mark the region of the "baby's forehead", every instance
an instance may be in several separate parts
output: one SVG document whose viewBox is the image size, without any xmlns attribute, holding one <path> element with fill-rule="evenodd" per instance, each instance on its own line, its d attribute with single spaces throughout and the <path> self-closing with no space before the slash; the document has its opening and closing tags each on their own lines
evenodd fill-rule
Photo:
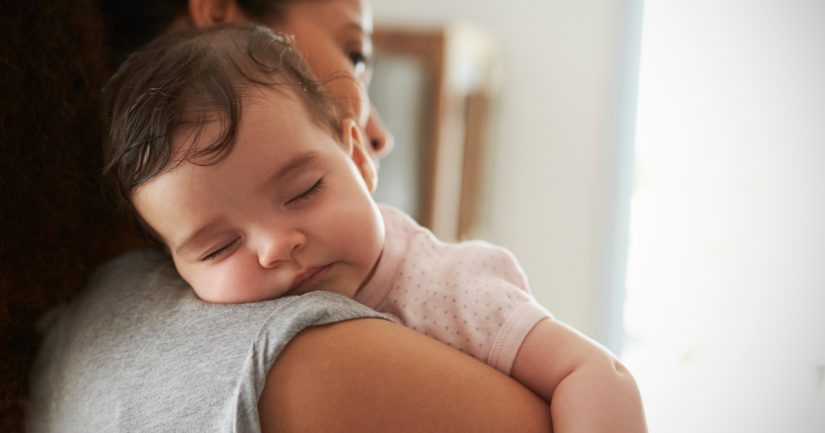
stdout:
<svg viewBox="0 0 825 433">
<path fill-rule="evenodd" d="M 243 108 L 235 141 L 223 151 L 222 159 L 213 163 L 209 159 L 213 154 L 202 154 L 221 137 L 223 126 L 219 118 L 202 124 L 191 124 L 180 130 L 175 138 L 175 155 L 168 167 L 156 176 L 133 190 L 133 201 L 139 214 L 162 235 L 177 232 L 181 228 L 172 221 L 183 222 L 184 226 L 206 214 L 218 214 L 237 205 L 236 200 L 269 200 L 282 194 L 288 195 L 305 186 L 309 174 L 336 171 L 348 162 L 338 141 L 325 129 L 312 122 L 297 102 L 276 93 L 264 93 L 262 98 L 248 99 Z"/>
<path fill-rule="evenodd" d="M 173 131 L 170 149 L 171 153 L 167 169 L 186 161 L 201 165 L 207 165 L 217 163 L 232 153 L 239 142 L 250 139 L 250 135 L 257 135 L 262 127 L 267 127 L 269 133 L 278 133 L 278 123 L 272 119 L 287 118 L 290 123 L 316 123 L 293 90 L 287 88 L 281 89 L 264 86 L 252 86 L 246 89 L 237 101 L 238 109 L 234 112 L 227 112 L 220 107 L 200 106 L 188 107 L 178 127 Z M 337 141 L 341 137 L 326 130 L 328 134 Z"/>
</svg>

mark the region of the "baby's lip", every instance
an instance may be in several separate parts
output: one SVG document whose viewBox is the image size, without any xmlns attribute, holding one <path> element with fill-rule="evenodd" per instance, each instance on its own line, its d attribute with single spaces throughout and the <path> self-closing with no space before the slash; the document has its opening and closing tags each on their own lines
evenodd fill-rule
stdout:
<svg viewBox="0 0 825 433">
<path fill-rule="evenodd" d="M 321 277 L 321 273 L 326 274 L 327 269 L 331 268 L 332 264 L 323 266 L 319 266 L 308 268 L 295 276 L 289 290 L 287 291 L 286 295 L 299 295 L 305 292 L 301 290 L 310 288 L 317 278 L 313 277 Z"/>
</svg>

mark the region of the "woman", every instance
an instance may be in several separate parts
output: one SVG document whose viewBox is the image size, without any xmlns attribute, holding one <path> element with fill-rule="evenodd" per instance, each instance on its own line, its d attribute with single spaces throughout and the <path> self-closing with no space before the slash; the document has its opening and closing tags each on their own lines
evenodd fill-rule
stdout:
<svg viewBox="0 0 825 433">
<path fill-rule="evenodd" d="M 110 43 L 118 49 L 117 58 L 121 58 L 139 46 L 149 41 L 161 31 L 172 31 L 188 27 L 203 27 L 222 22 L 255 21 L 268 25 L 277 31 L 294 37 L 294 45 L 320 80 L 328 80 L 324 87 L 327 94 L 335 98 L 340 108 L 359 119 L 372 144 L 371 152 L 375 160 L 391 151 L 393 140 L 370 103 L 366 92 L 371 73 L 372 43 L 372 18 L 368 3 L 363 3 L 359 0 L 336 1 L 256 0 L 201 0 L 167 2 L 128 2 L 117 0 L 103 0 L 101 6 L 108 22 Z"/>
<path fill-rule="evenodd" d="M 265 385 L 251 391 L 257 397 L 261 431 L 320 430 L 358 431 L 415 430 L 530 430 L 550 427 L 547 407 L 525 389 L 475 361 L 411 331 L 377 319 L 337 322 L 324 319 L 316 322 L 334 324 L 306 329 L 290 341 L 271 369 L 264 365 L 265 383 L 244 381 L 245 386 Z M 266 15 L 271 18 L 257 18 L 284 32 L 295 35 L 296 45 L 320 79 L 328 81 L 326 89 L 343 110 L 348 110 L 361 121 L 371 139 L 376 157 L 389 149 L 387 136 L 377 117 L 371 113 L 365 90 L 369 74 L 365 60 L 369 49 L 370 16 L 357 1 L 335 0 L 240 6 L 232 1 L 192 0 L 183 10 L 172 8 L 173 15 L 151 17 L 163 23 L 155 27 L 172 30 L 189 25 L 203 26 L 218 22 L 243 20 Z M 113 307 L 115 300 L 104 303 L 98 293 L 113 294 L 108 286 L 135 279 L 140 290 L 118 291 L 128 308 L 139 304 L 152 296 L 152 287 L 175 279 L 164 273 L 163 265 L 132 253 L 117 260 L 149 266 L 146 272 L 132 268 L 124 278 L 107 282 L 112 273 L 103 272 L 72 308 L 85 313 L 78 305 L 101 305 L 116 312 L 108 319 L 79 313 L 80 330 L 97 334 L 117 329 L 111 340 L 126 352 L 104 351 L 92 346 L 87 353 L 102 357 L 102 368 L 111 367 L 113 352 L 134 363 L 135 350 L 143 350 L 148 346 L 129 343 L 142 331 L 174 329 L 182 316 L 175 308 L 161 320 L 136 314 L 137 328 L 117 328 L 128 312 Z M 106 408 L 110 390 L 102 388 L 99 400 L 88 400 L 116 413 L 118 425 L 142 429 L 153 426 L 165 431 L 171 427 L 129 413 L 130 407 Z M 126 382 L 116 377 L 115 386 L 131 383 L 122 392 L 135 394 L 149 382 L 160 388 L 169 384 L 155 379 L 161 375 L 158 368 L 114 370 L 114 375 L 140 373 L 140 382 Z M 113 29 L 128 29 L 121 17 L 135 15 L 104 4 L 104 10 L 114 22 Z M 52 381 L 40 372 L 50 370 L 48 360 L 45 369 L 36 370 L 35 379 L 45 381 L 50 392 L 69 382 Z M 48 407 L 44 413 L 54 412 L 69 419 L 80 415 Z M 184 411 L 175 415 L 205 417 L 208 411 Z M 253 424 L 234 423 L 232 428 L 258 430 Z M 196 363 L 217 363 L 219 358 L 197 358 Z M 201 390 L 189 399 L 219 394 Z M 69 392 L 68 400 L 81 400 L 87 396 Z M 346 318 L 369 317 L 369 313 L 357 311 Z M 76 378 L 89 392 L 88 376 Z M 140 42 L 143 36 L 129 29 L 129 37 Z M 77 350 L 70 350 L 72 363 L 81 356 Z M 201 308 L 184 298 L 184 308 Z M 144 277 L 154 271 L 155 280 L 149 284 Z M 198 383 L 220 383 L 221 376 Z M 167 379 L 180 381 L 181 375 L 172 374 Z M 191 338 L 177 340 L 183 345 L 191 343 Z M 214 341 L 205 343 L 207 350 L 213 350 Z M 170 302 L 166 291 L 158 299 Z M 159 11 L 144 4 L 145 10 Z M 60 342 L 73 338 L 51 339 Z"/>
</svg>

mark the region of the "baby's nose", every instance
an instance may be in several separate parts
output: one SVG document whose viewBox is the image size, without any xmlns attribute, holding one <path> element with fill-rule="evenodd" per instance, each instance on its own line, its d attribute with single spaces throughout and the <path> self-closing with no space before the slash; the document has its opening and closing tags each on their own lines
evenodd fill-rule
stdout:
<svg viewBox="0 0 825 433">
<path fill-rule="evenodd" d="M 287 230 L 282 230 L 274 234 L 268 235 L 261 243 L 259 250 L 259 261 L 262 267 L 267 268 L 272 268 L 277 267 L 281 262 L 292 260 L 294 253 L 302 248 L 306 243 L 306 237 L 298 230 L 291 229 Z"/>
</svg>

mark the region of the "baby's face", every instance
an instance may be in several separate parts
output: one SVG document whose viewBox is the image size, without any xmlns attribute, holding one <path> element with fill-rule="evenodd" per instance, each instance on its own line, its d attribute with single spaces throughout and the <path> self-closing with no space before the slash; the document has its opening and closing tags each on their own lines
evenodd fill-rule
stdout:
<svg viewBox="0 0 825 433">
<path fill-rule="evenodd" d="M 245 102 L 241 124 L 235 147 L 225 160 L 216 165 L 201 166 L 188 162 L 154 178 L 135 191 L 133 201 L 139 213 L 162 238 L 170 251 L 178 271 L 204 301 L 215 303 L 241 303 L 258 301 L 322 289 L 352 297 L 370 276 L 380 256 L 384 240 L 383 220 L 370 194 L 374 181 L 374 170 L 355 121 L 345 120 L 343 145 L 309 119 L 299 101 L 263 90 L 260 95 Z M 218 132 L 218 124 L 206 125 L 198 143 L 211 142 Z M 184 131 L 178 135 L 175 149 L 191 144 L 192 137 Z"/>
</svg>

